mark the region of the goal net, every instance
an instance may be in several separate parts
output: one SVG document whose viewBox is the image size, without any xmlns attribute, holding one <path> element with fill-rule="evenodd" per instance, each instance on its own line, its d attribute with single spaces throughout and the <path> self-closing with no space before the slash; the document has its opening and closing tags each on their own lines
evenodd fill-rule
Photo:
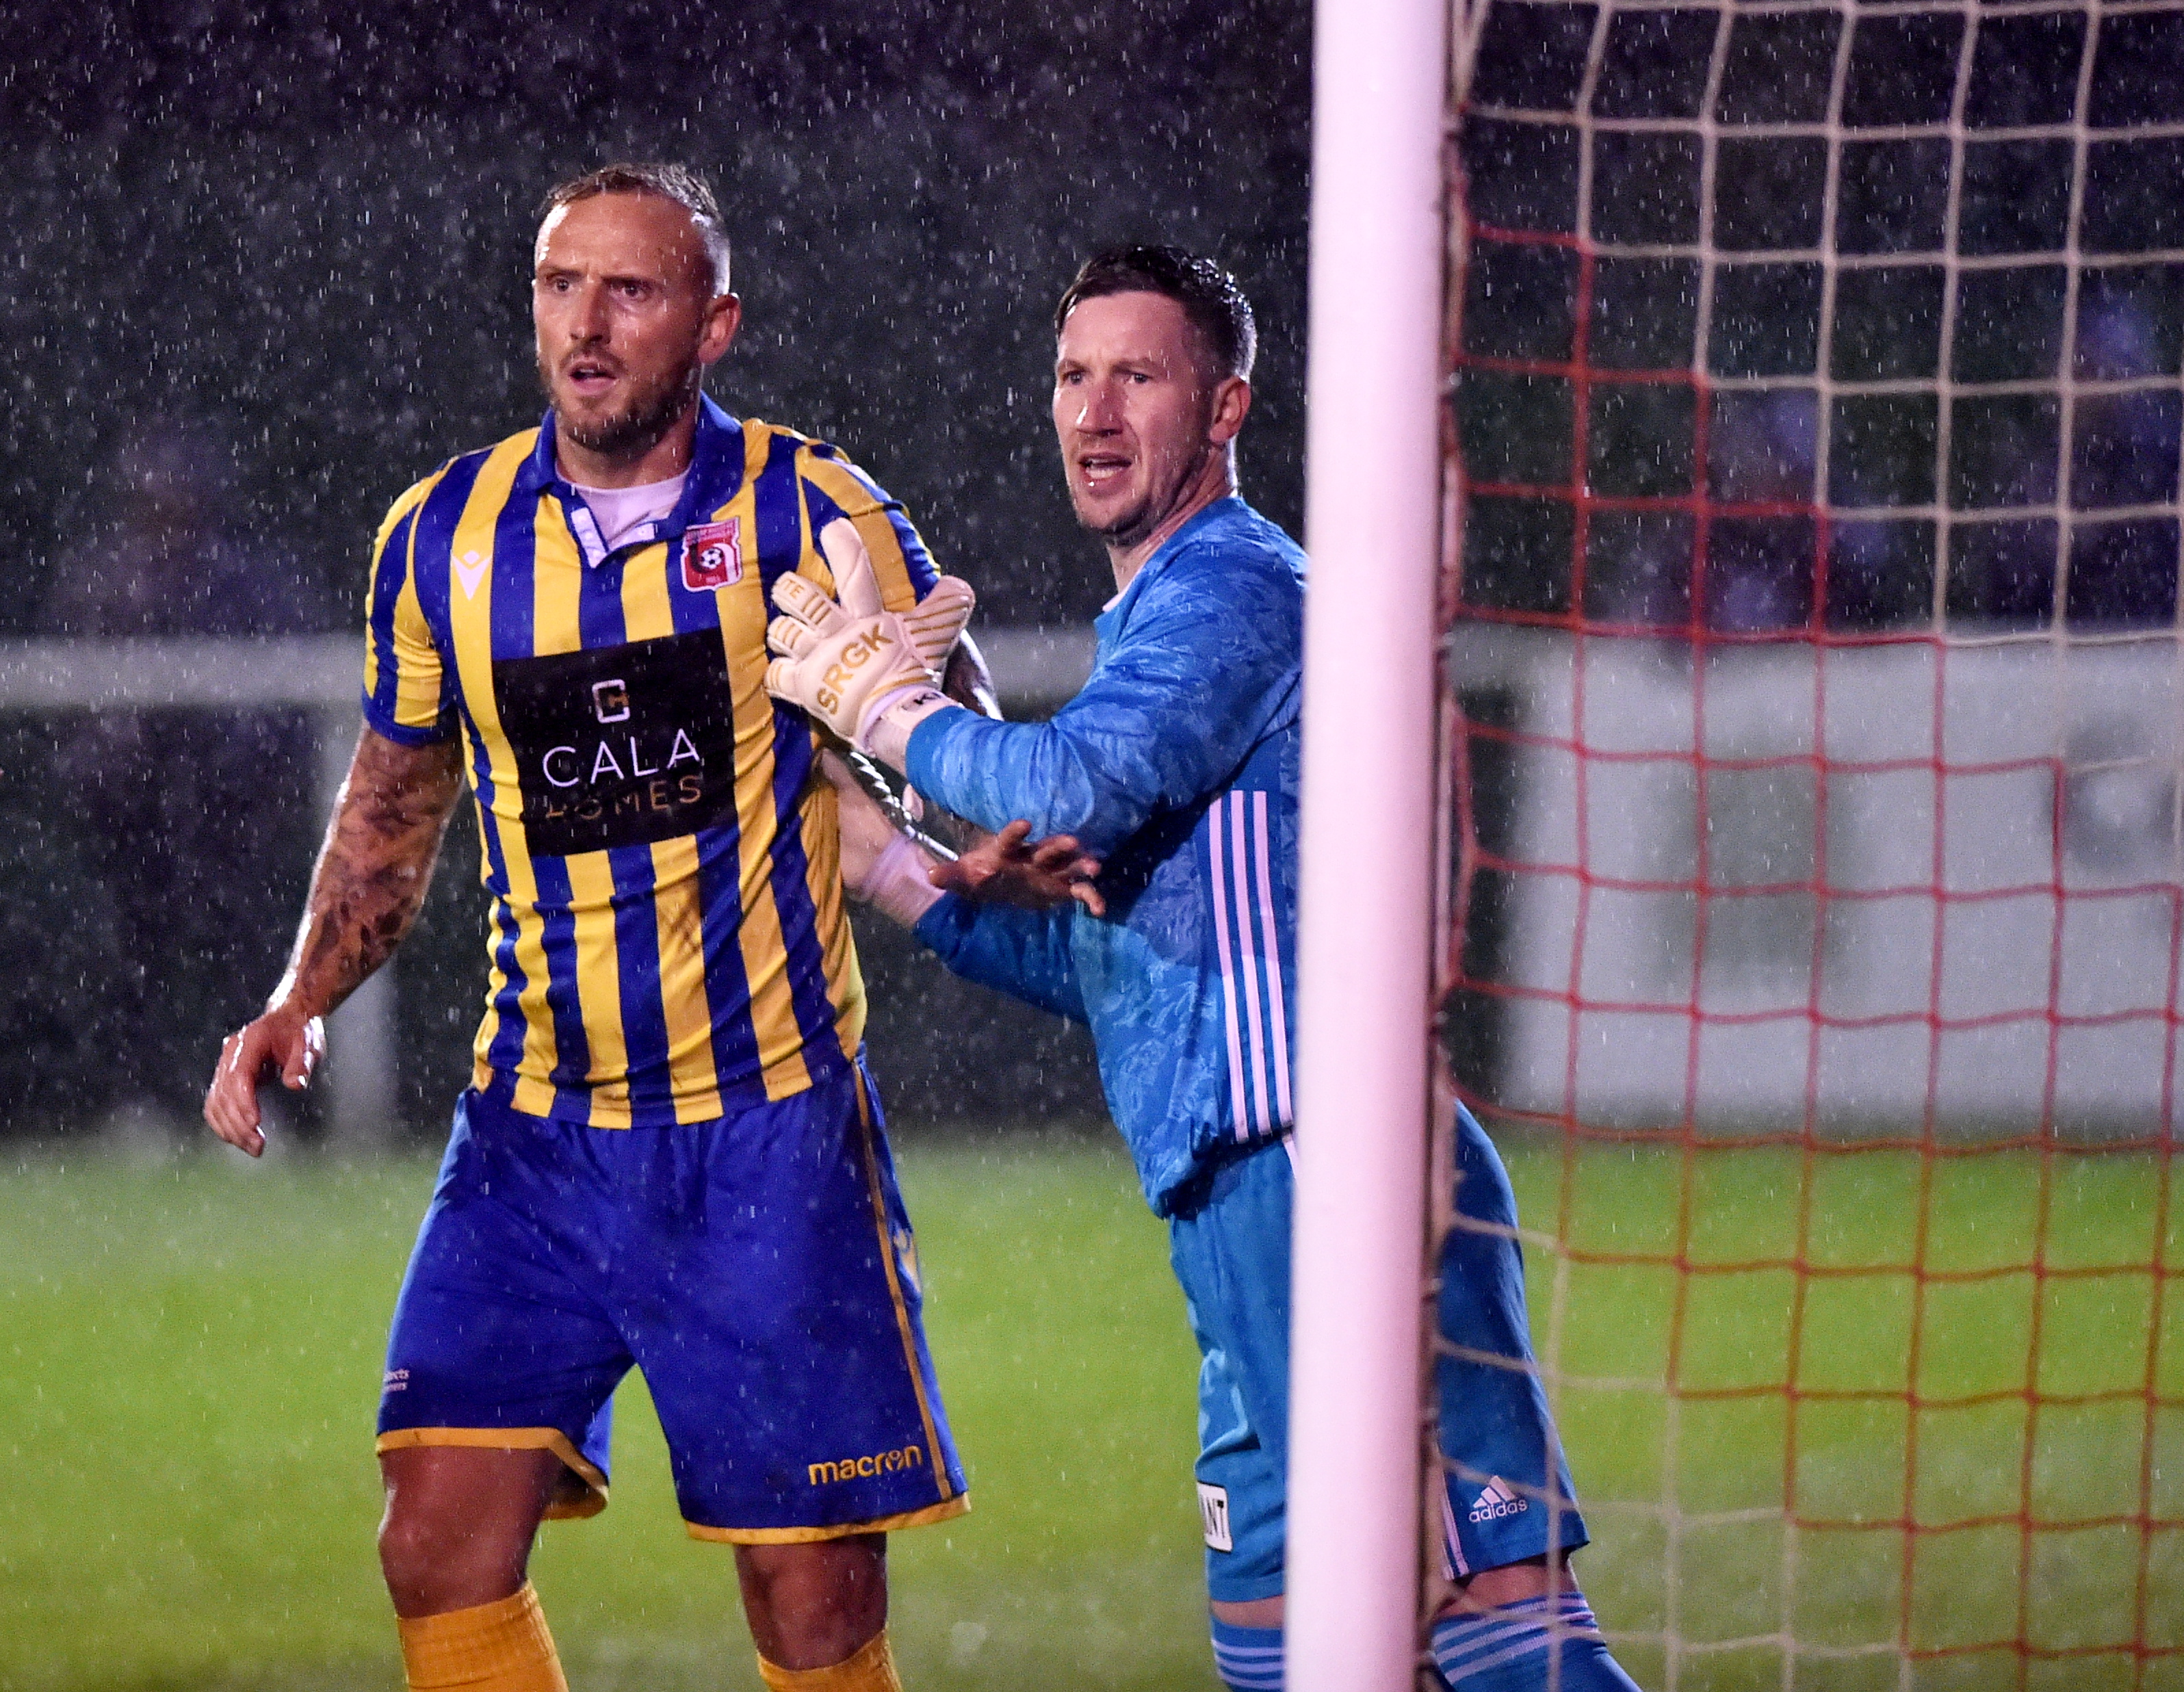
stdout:
<svg viewBox="0 0 2184 1692">
<path fill-rule="evenodd" d="M 1487 0 L 1456 21 L 1444 754 L 1451 842 L 1441 931 L 1439 1228 L 1449 1228 L 1449 1127 L 1459 1098 L 1496 1133 L 1518 1188 L 1537 1350 L 1594 1541 L 1578 1571 L 1618 1654 L 1647 1688 L 2184 1688 L 2184 1252 L 2177 1192 L 2179 952 L 2184 932 L 2178 503 L 2184 393 L 2184 5 L 2175 0 L 1747 4 Z"/>
</svg>

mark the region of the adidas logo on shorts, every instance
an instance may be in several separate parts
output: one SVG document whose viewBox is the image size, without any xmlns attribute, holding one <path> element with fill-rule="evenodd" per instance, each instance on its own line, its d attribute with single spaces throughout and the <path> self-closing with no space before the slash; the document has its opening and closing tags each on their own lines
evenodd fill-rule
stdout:
<svg viewBox="0 0 2184 1692">
<path fill-rule="evenodd" d="M 1493 1477 L 1475 1500 L 1468 1518 L 1474 1525 L 1524 1512 L 1529 1509 L 1528 1501 L 1513 1494 L 1499 1477 Z"/>
</svg>

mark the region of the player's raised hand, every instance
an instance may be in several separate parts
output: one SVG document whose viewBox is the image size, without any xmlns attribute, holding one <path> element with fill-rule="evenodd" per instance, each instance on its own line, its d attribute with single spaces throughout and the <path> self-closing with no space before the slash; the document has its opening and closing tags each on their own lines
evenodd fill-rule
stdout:
<svg viewBox="0 0 2184 1692">
<path fill-rule="evenodd" d="M 928 876 L 933 885 L 975 901 L 1002 903 L 1034 910 L 1050 909 L 1075 900 L 1094 916 L 1105 916 L 1106 906 L 1094 882 L 1101 867 L 1099 860 L 1082 852 L 1075 838 L 1061 834 L 1029 843 L 1030 824 L 1020 819 L 1007 824 L 999 834 L 983 838 L 952 861 L 934 865 Z"/>
<path fill-rule="evenodd" d="M 206 1122 L 220 1138 L 255 1157 L 265 1149 L 256 1088 L 269 1075 L 277 1073 L 283 1085 L 293 1092 L 306 1088 L 326 1049 L 322 1019 L 281 1005 L 267 1011 L 226 1038 L 203 1107 Z"/>
<path fill-rule="evenodd" d="M 838 519 L 822 531 L 821 548 L 834 576 L 838 602 L 801 575 L 784 576 L 772 591 L 779 615 L 767 626 L 767 645 L 777 655 L 766 674 L 768 693 L 801 707 L 844 740 L 863 749 L 872 721 L 881 710 L 912 693 L 933 692 L 935 706 L 946 702 L 935 690 L 976 602 L 968 583 L 946 576 L 908 614 L 885 610 L 868 553 L 847 520 Z"/>
</svg>

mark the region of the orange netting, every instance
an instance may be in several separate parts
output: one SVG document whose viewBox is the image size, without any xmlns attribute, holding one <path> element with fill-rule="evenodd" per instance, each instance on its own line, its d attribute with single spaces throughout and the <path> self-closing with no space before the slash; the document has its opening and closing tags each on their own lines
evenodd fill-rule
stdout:
<svg viewBox="0 0 2184 1692">
<path fill-rule="evenodd" d="M 2184 6 L 2160 3 L 1624 5 L 1495 0 L 1467 25 L 1451 297 L 1450 559 L 1445 717 L 1451 837 L 1440 961 L 1448 1084 L 1502 1140 L 1524 1205 L 1535 1332 L 1596 1545 L 1580 1566 L 1603 1622 L 1647 1685 L 2184 1687 L 2184 1255 L 2175 1207 L 2184 860 L 2178 491 L 2184 423 Z"/>
</svg>

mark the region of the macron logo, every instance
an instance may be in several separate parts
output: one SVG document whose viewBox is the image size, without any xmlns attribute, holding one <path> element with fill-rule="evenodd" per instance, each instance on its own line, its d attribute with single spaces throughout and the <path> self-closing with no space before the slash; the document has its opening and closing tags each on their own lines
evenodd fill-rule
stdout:
<svg viewBox="0 0 2184 1692">
<path fill-rule="evenodd" d="M 466 599 L 474 599 L 477 590 L 482 581 L 488 561 L 477 551 L 472 550 L 465 554 L 454 565 L 454 569 L 463 587 Z"/>
<path fill-rule="evenodd" d="M 1474 1525 L 1525 1512 L 1529 1508 L 1528 1502 L 1513 1493 L 1500 1478 L 1494 1476 L 1475 1500 L 1468 1518 Z"/>
</svg>

